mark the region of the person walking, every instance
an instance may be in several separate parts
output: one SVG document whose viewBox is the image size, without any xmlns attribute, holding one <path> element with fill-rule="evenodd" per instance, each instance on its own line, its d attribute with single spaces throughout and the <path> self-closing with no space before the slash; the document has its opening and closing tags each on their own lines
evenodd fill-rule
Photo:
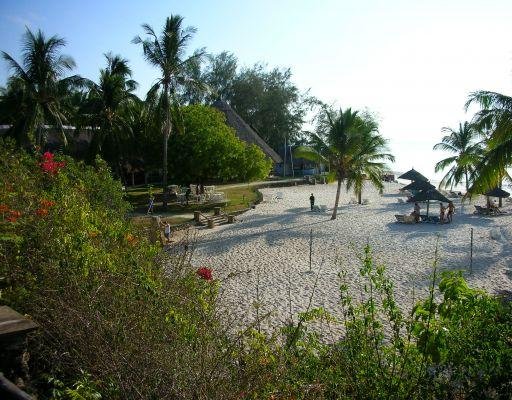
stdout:
<svg viewBox="0 0 512 400">
<path fill-rule="evenodd" d="M 153 213 L 154 201 L 154 196 L 152 195 L 150 195 L 148 207 L 147 214 L 149 214 Z"/>
<path fill-rule="evenodd" d="M 170 239 L 171 231 L 171 227 L 169 223 L 169 222 L 166 221 L 164 225 L 164 235 L 166 239 L 166 242 L 169 243 Z"/>
<path fill-rule="evenodd" d="M 314 206 L 315 202 L 315 198 L 313 194 L 314 193 L 312 193 L 309 199 L 310 201 L 311 211 L 313 211 Z"/>
</svg>

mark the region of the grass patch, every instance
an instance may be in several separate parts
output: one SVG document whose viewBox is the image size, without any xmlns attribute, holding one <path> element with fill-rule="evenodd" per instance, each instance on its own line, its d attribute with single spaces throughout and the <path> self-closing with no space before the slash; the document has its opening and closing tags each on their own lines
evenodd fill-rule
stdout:
<svg viewBox="0 0 512 400">
<path fill-rule="evenodd" d="M 227 187 L 217 186 L 217 191 L 224 192 L 228 202 L 221 204 L 224 212 L 229 213 L 239 211 L 248 207 L 257 201 L 258 197 L 258 193 L 255 187 L 247 185 L 239 187 Z M 149 191 L 147 186 L 141 186 L 126 189 L 126 200 L 132 205 L 134 213 L 146 213 L 149 199 Z M 196 210 L 203 212 L 211 211 L 216 206 L 220 204 L 191 202 L 187 205 L 173 202 L 168 204 L 165 214 L 193 213 Z M 165 213 L 162 204 L 162 187 L 153 187 L 152 192 L 155 197 L 154 210 L 155 214 Z"/>
</svg>

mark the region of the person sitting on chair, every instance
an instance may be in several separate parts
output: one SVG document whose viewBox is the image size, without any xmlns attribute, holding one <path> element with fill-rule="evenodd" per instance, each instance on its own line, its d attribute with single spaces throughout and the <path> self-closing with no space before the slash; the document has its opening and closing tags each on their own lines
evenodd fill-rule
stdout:
<svg viewBox="0 0 512 400">
<path fill-rule="evenodd" d="M 415 221 L 417 224 L 420 220 L 420 207 L 418 203 L 416 202 L 415 202 L 413 211 L 410 215 L 414 216 L 415 217 Z"/>
</svg>

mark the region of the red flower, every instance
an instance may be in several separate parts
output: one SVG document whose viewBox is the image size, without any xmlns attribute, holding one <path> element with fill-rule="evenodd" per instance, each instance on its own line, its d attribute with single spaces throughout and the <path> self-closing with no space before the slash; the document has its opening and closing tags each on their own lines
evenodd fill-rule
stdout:
<svg viewBox="0 0 512 400">
<path fill-rule="evenodd" d="M 4 213 L 8 211 L 9 211 L 9 206 L 8 206 L 5 204 L 0 204 L 0 213 Z"/>
<path fill-rule="evenodd" d="M 43 171 L 44 172 L 52 175 L 56 175 L 59 171 L 59 170 L 65 166 L 65 162 L 60 162 L 54 161 L 54 156 L 53 154 L 49 152 L 45 152 L 42 157 L 43 160 L 40 164 L 40 166 Z"/>
<path fill-rule="evenodd" d="M 48 215 L 49 210 L 46 208 L 40 208 L 36 210 L 36 215 L 40 216 L 44 216 Z"/>
<path fill-rule="evenodd" d="M 203 266 L 196 271 L 197 275 L 201 277 L 203 279 L 209 281 L 213 279 L 212 276 L 212 270 Z"/>
<path fill-rule="evenodd" d="M 19 217 L 21 217 L 21 211 L 11 210 L 9 211 L 9 215 L 6 219 L 7 221 L 12 222 L 16 222 Z"/>
<path fill-rule="evenodd" d="M 50 200 L 43 199 L 39 201 L 41 202 L 40 203 L 42 207 L 43 208 L 47 208 L 51 207 L 55 205 L 55 202 Z"/>
</svg>

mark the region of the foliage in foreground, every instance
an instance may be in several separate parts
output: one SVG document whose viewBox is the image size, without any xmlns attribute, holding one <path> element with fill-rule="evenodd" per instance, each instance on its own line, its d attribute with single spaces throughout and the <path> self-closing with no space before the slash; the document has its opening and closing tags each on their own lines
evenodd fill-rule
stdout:
<svg viewBox="0 0 512 400">
<path fill-rule="evenodd" d="M 442 274 L 438 282 L 435 268 L 429 297 L 420 303 L 406 316 L 394 301 L 392 283 L 386 278 L 384 267 L 375 265 L 369 246 L 364 249 L 360 272 L 366 283 L 361 303 L 351 299 L 346 275 L 340 274 L 340 303 L 343 319 L 337 322 L 322 309 L 309 309 L 297 316 L 299 321 L 269 335 L 249 328 L 237 335 L 221 324 L 215 300 L 218 286 L 214 272 L 204 266 L 196 272 L 179 253 L 167 260 L 121 217 L 128 210 L 118 183 L 113 181 L 101 159 L 93 167 L 50 155 L 28 155 L 8 145 L 0 147 L 0 195 L 1 221 L 0 254 L 1 302 L 31 315 L 42 327 L 30 343 L 32 375 L 39 398 L 129 399 L 283 399 L 386 398 L 409 399 L 438 398 L 506 398 L 512 391 L 512 315 L 510 304 L 468 287 L 459 273 Z M 324 343 L 315 332 L 313 323 L 320 318 L 339 324 L 344 332 L 342 339 L 330 344 Z"/>
</svg>

